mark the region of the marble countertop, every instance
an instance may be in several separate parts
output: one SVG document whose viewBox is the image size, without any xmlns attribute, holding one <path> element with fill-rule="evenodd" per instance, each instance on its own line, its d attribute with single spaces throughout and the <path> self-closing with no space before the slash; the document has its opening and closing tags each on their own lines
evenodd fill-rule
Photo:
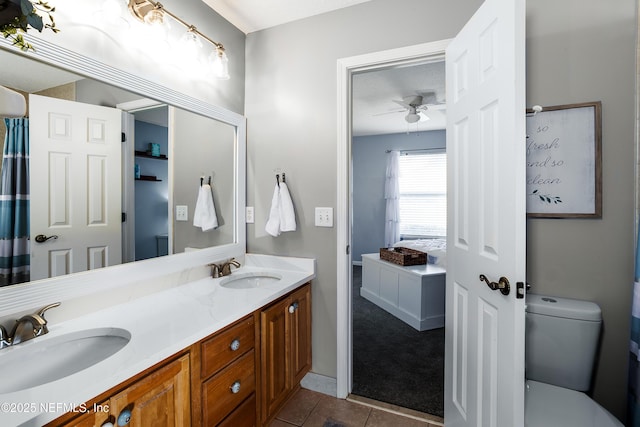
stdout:
<svg viewBox="0 0 640 427">
<path fill-rule="evenodd" d="M 244 266 L 233 270 L 233 274 L 255 272 L 276 273 L 282 280 L 258 288 L 246 289 L 231 289 L 220 286 L 221 279 L 205 278 L 99 310 L 89 314 L 55 324 L 49 323 L 49 334 L 13 347 L 0 350 L 0 364 L 4 375 L 18 375 L 2 359 L 21 347 L 35 346 L 44 341 L 66 334 L 94 328 L 123 328 L 131 334 L 130 342 L 114 355 L 84 370 L 59 380 L 28 389 L 0 395 L 0 425 L 5 426 L 40 426 L 59 417 L 71 407 L 80 405 L 163 360 L 290 292 L 315 277 L 315 260 L 257 255 L 247 255 Z M 65 306 L 60 306 L 57 310 L 63 310 Z"/>
</svg>

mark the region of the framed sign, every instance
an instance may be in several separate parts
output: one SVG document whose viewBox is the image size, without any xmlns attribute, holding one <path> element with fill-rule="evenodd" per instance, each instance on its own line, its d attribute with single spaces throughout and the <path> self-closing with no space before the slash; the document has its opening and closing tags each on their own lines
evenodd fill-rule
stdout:
<svg viewBox="0 0 640 427">
<path fill-rule="evenodd" d="M 527 111 L 526 125 L 527 133 L 526 144 L 527 174 L 526 178 L 527 196 L 527 216 L 547 218 L 600 218 L 602 214 L 601 133 L 601 102 L 586 103 L 546 107 L 540 112 Z"/>
</svg>

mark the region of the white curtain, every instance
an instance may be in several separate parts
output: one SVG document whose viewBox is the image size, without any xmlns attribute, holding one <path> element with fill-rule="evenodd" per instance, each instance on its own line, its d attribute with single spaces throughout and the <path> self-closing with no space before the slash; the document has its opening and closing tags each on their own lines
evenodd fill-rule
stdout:
<svg viewBox="0 0 640 427">
<path fill-rule="evenodd" d="M 390 247 L 400 240 L 399 225 L 400 225 L 399 208 L 399 161 L 400 151 L 390 151 L 388 157 L 387 162 L 385 184 L 385 191 L 384 195 L 386 203 L 385 224 L 385 247 Z"/>
</svg>

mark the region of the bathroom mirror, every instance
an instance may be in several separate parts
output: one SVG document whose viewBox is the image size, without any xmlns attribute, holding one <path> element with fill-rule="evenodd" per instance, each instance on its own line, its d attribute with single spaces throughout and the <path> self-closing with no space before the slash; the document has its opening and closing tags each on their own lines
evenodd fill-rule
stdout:
<svg viewBox="0 0 640 427">
<path fill-rule="evenodd" d="M 242 116 L 184 95 L 75 54 L 67 55 L 61 47 L 47 53 L 46 58 L 29 58 L 19 52 L 0 46 L 0 60 L 3 70 L 0 74 L 0 85 L 81 103 L 113 107 L 117 105 L 129 113 L 122 119 L 123 133 L 132 135 L 122 147 L 122 210 L 126 219 L 116 231 L 122 233 L 122 263 L 201 248 L 245 246 L 244 233 L 240 227 L 239 213 L 244 211 L 244 195 L 238 190 L 244 188 L 245 123 Z M 202 178 L 204 184 L 211 184 L 218 227 L 209 232 L 193 226 L 193 216 Z M 30 175 L 37 177 L 39 186 L 48 187 L 47 177 L 33 170 Z M 154 153 L 150 144 L 159 144 L 160 153 Z M 40 258 L 32 256 L 32 272 Z M 177 205 L 187 218 L 175 215 Z M 33 238 L 35 230 L 31 230 L 31 247 L 38 245 Z M 44 84 L 45 76 L 58 81 Z M 39 210 L 32 210 L 30 215 L 45 214 Z M 61 271 L 70 266 L 63 262 Z"/>
</svg>

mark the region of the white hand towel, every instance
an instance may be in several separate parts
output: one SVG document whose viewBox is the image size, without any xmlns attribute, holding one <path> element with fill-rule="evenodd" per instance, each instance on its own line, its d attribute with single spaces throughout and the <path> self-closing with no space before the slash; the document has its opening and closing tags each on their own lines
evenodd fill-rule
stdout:
<svg viewBox="0 0 640 427">
<path fill-rule="evenodd" d="M 207 231 L 212 230 L 218 227 L 218 221 L 213 200 L 211 185 L 205 184 L 200 187 L 194 213 L 193 225 L 197 227 L 201 227 L 202 231 Z"/>
<path fill-rule="evenodd" d="M 276 183 L 272 199 L 271 206 L 268 220 L 265 227 L 265 231 L 269 234 L 275 237 L 280 235 L 280 194 L 280 188 Z"/>
<path fill-rule="evenodd" d="M 288 188 L 287 184 L 283 181 L 280 185 L 280 210 L 279 214 L 280 218 L 280 232 L 295 231 L 296 229 L 296 224 L 294 207 L 292 201 Z"/>
</svg>

